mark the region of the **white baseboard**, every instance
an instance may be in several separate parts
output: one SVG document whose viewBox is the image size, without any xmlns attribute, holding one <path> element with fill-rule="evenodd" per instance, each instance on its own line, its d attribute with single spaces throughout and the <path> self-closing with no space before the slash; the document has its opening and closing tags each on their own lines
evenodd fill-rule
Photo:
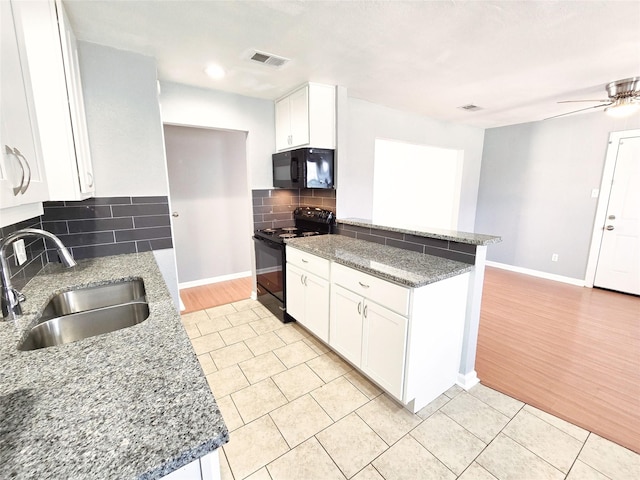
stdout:
<svg viewBox="0 0 640 480">
<path fill-rule="evenodd" d="M 180 311 L 184 311 L 186 308 L 186 307 L 183 302 L 181 298 L 179 296 L 179 305 Z"/>
<path fill-rule="evenodd" d="M 491 261 L 487 261 L 486 266 L 493 267 L 524 274 L 541 278 L 573 285 L 578 286 L 585 287 L 586 283 L 584 279 L 578 279 L 550 273 L 510 265 Z"/>
<path fill-rule="evenodd" d="M 466 374 L 458 373 L 458 379 L 456 383 L 466 391 L 467 391 L 480 382 L 480 381 L 475 370 L 471 372 Z"/>
<path fill-rule="evenodd" d="M 179 289 L 189 288 L 211 284 L 247 277 L 251 276 L 251 271 L 246 271 L 233 274 L 226 275 L 215 277 L 207 278 L 199 280 L 179 283 L 178 285 Z"/>
</svg>

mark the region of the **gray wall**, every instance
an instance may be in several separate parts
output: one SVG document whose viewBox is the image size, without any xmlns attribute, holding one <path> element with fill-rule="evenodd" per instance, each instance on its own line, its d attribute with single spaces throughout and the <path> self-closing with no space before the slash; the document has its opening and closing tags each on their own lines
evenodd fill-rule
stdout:
<svg viewBox="0 0 640 480">
<path fill-rule="evenodd" d="M 96 188 L 95 197 L 168 196 L 168 183 L 164 150 L 162 126 L 158 101 L 156 63 L 154 58 L 86 42 L 78 42 L 80 66 Z M 172 295 L 174 302 L 178 306 L 178 289 L 176 281 L 174 249 L 168 249 L 165 254 L 156 254 L 156 260 Z"/>
<path fill-rule="evenodd" d="M 458 229 L 464 231 L 473 231 L 484 136 L 484 129 L 439 121 L 423 116 L 393 109 L 354 98 L 348 98 L 347 103 L 348 107 L 347 116 L 342 121 L 347 123 L 347 127 L 339 126 L 339 133 L 346 134 L 346 153 L 341 149 L 337 169 L 338 188 L 337 197 L 337 209 L 340 218 L 354 217 L 368 219 L 372 219 L 375 138 L 381 138 L 453 149 L 464 150 L 464 163 Z M 411 205 L 406 208 L 418 208 L 420 200 L 420 192 L 416 192 L 416 205 Z M 402 189 L 403 185 L 398 185 L 398 189 Z M 489 231 L 482 233 L 494 233 Z"/>
<path fill-rule="evenodd" d="M 96 188 L 96 196 L 102 197 L 167 195 L 168 191 L 161 122 L 157 94 L 157 80 L 155 59 L 138 54 L 86 42 L 79 42 L 79 55 Z"/>
<path fill-rule="evenodd" d="M 640 114 L 628 119 L 615 120 L 600 111 L 531 123 L 488 129 L 485 136 L 475 230 L 502 236 L 503 242 L 488 248 L 488 260 L 582 280 L 585 275 L 597 199 L 591 197 L 592 189 L 599 188 L 610 132 L 640 128 Z M 556 252 L 559 256 L 559 262 L 551 262 L 551 256 Z"/>
<path fill-rule="evenodd" d="M 173 221 L 179 283 L 189 282 L 229 275 L 245 273 L 251 270 L 251 242 L 252 218 L 251 201 L 248 195 L 246 159 L 246 133 L 189 127 L 165 125 L 164 129 L 172 208 L 180 214 Z"/>
<path fill-rule="evenodd" d="M 249 181 L 249 188 L 246 193 L 250 198 L 250 189 L 258 189 L 273 188 L 272 175 L 271 156 L 275 149 L 275 130 L 274 105 L 273 101 L 254 98 L 213 90 L 198 88 L 172 83 L 162 83 L 160 99 L 163 123 L 169 124 L 234 130 L 247 132 L 246 152 Z"/>
</svg>

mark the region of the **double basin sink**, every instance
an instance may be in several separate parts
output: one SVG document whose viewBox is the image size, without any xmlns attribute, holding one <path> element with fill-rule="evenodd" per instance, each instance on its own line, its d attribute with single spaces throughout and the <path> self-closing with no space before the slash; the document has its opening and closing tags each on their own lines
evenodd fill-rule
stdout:
<svg viewBox="0 0 640 480">
<path fill-rule="evenodd" d="M 61 293 L 52 298 L 46 306 L 36 325 L 31 328 L 26 338 L 19 346 L 19 350 L 33 350 L 72 342 L 126 328 L 141 323 L 149 317 L 149 311 L 143 279 L 133 279 L 92 287 L 81 288 Z"/>
</svg>

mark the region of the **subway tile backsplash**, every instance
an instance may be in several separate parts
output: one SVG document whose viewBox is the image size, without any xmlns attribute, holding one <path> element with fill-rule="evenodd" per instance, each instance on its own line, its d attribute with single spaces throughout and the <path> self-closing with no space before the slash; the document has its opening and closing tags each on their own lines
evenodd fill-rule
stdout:
<svg viewBox="0 0 640 480">
<path fill-rule="evenodd" d="M 337 233 L 342 235 L 404 249 L 458 261 L 470 264 L 475 264 L 475 258 L 476 246 L 462 243 L 444 240 L 421 237 L 414 235 L 357 226 L 338 224 Z"/>
<path fill-rule="evenodd" d="M 172 248 L 171 232 L 168 201 L 166 196 L 145 197 L 101 197 L 88 199 L 83 201 L 45 202 L 41 228 L 55 233 L 72 252 L 76 259 L 91 258 L 117 254 L 132 253 L 168 248 Z M 55 249 L 48 249 L 49 261 L 58 261 Z"/>
<path fill-rule="evenodd" d="M 252 191 L 254 229 L 273 228 L 279 228 L 294 225 L 293 212 L 298 206 L 306 206 L 323 208 L 336 212 L 336 190 L 308 189 L 265 189 Z"/>
</svg>

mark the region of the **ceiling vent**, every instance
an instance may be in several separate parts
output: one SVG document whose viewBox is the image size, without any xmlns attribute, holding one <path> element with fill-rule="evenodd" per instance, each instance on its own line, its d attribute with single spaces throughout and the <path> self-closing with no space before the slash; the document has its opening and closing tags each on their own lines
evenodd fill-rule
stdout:
<svg viewBox="0 0 640 480">
<path fill-rule="evenodd" d="M 483 108 L 472 104 L 469 104 L 458 107 L 459 108 L 468 111 L 475 111 L 480 110 Z"/>
<path fill-rule="evenodd" d="M 274 68 L 279 68 L 283 66 L 290 61 L 290 59 L 272 54 L 255 50 L 254 50 L 249 53 L 249 60 L 273 67 Z"/>
</svg>

